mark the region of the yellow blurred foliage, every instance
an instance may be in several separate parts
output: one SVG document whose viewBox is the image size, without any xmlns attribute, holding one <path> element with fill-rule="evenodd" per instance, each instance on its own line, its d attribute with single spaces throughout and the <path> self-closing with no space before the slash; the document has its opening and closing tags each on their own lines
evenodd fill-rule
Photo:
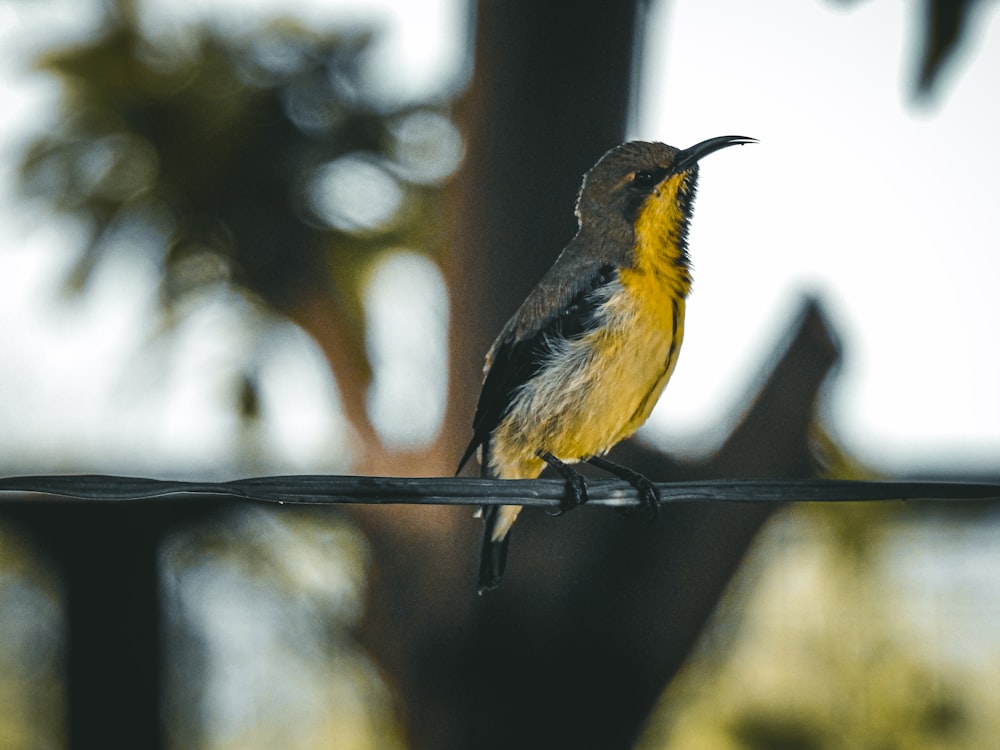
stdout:
<svg viewBox="0 0 1000 750">
<path fill-rule="evenodd" d="M 911 512 L 900 504 L 802 505 L 779 514 L 761 535 L 690 660 L 663 697 L 638 748 L 649 750 L 707 748 L 713 750 L 805 750 L 829 748 L 904 748 L 908 750 L 999 747 L 1000 739 L 1000 693 L 996 689 L 996 675 L 1000 673 L 1000 639 L 988 627 L 978 631 L 981 637 L 969 640 L 968 616 L 997 614 L 988 597 L 968 599 L 946 584 L 933 591 L 929 608 L 925 589 L 907 585 L 905 572 L 917 557 L 940 564 L 946 581 L 956 542 L 962 548 L 963 520 Z M 996 564 L 997 556 L 986 549 L 981 564 Z M 963 551 L 976 560 L 975 543 Z"/>
</svg>

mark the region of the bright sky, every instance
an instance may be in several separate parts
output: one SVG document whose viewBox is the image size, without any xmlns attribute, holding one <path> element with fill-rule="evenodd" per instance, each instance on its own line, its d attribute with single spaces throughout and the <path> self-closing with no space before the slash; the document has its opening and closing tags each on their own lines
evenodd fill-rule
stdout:
<svg viewBox="0 0 1000 750">
<path fill-rule="evenodd" d="M 845 4 L 789 0 L 750 4 L 734 0 L 656 2 L 648 20 L 645 62 L 633 136 L 687 146 L 708 137 L 730 133 L 758 137 L 760 145 L 724 151 L 705 160 L 691 239 L 696 281 L 679 368 L 646 432 L 677 450 L 702 450 L 749 386 L 805 292 L 818 293 L 845 341 L 844 363 L 827 407 L 836 433 L 864 458 L 886 467 L 996 467 L 1000 456 L 1000 338 L 993 332 L 1000 317 L 1000 257 L 990 222 L 999 179 L 1000 21 L 985 11 L 966 59 L 956 66 L 934 108 L 912 107 L 909 91 L 917 29 L 909 5 L 882 0 Z M 18 144 L 52 113 L 54 86 L 37 76 L 25 76 L 24 51 L 92 24 L 73 0 L 23 3 L 0 2 L 0 320 L 0 454 L 45 468 L 53 454 L 74 468 L 109 469 L 121 462 L 199 472 L 233 457 L 239 427 L 218 395 L 248 356 L 261 363 L 269 418 L 262 444 L 291 470 L 324 470 L 343 442 L 322 360 L 310 342 L 292 328 L 267 344 L 266 357 L 241 336 L 237 314 L 210 303 L 179 333 L 181 359 L 146 358 L 152 309 L 148 294 L 152 270 L 125 258 L 103 271 L 91 296 L 68 307 L 58 296 L 60 274 L 72 253 L 73 228 L 15 202 L 12 188 Z M 397 86 L 400 94 L 433 90 L 461 66 L 464 40 L 463 0 L 370 0 L 362 4 L 338 0 L 199 0 L 181 4 L 150 0 L 150 29 L 208 16 L 238 25 L 299 9 L 312 24 L 385 19 L 392 24 L 371 72 Z M 444 315 L 420 294 L 388 294 L 376 278 L 372 299 L 392 299 L 396 307 L 372 305 L 373 326 L 407 306 L 407 320 L 442 320 Z M 373 395 L 373 413 L 398 413 L 398 403 L 427 401 L 408 390 L 404 366 Z M 396 263 L 385 278 L 427 279 L 428 291 L 436 282 L 418 263 L 409 274 Z"/>
</svg>

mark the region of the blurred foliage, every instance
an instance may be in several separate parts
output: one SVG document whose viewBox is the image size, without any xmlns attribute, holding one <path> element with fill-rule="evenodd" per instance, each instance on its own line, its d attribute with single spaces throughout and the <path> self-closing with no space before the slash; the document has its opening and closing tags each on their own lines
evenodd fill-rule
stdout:
<svg viewBox="0 0 1000 750">
<path fill-rule="evenodd" d="M 970 632 L 960 592 L 908 589 L 899 567 L 913 564 L 916 549 L 938 562 L 964 529 L 998 521 L 984 516 L 982 508 L 973 517 L 936 506 L 926 508 L 897 503 L 798 504 L 775 517 L 764 530 L 729 588 L 688 664 L 667 689 L 640 745 L 639 750 L 704 747 L 716 750 L 955 749 L 992 746 L 1000 731 L 1000 696 L 993 687 L 1000 651 L 991 632 L 955 648 L 961 632 Z M 810 442 L 829 479 L 878 479 L 873 471 L 841 448 L 826 430 L 816 424 Z M 965 648 L 976 654 L 974 663 L 954 655 Z M 985 607 L 979 598 L 965 604 L 977 612 Z M 930 610 L 918 598 L 934 596 Z"/>
<path fill-rule="evenodd" d="M 195 530 L 174 534 L 159 553 L 165 581 L 168 667 L 165 712 L 169 729 L 168 747 L 212 749 L 310 748 L 392 749 L 404 747 L 390 695 L 374 664 L 352 637 L 362 613 L 364 585 L 371 554 L 357 530 L 321 509 L 289 508 L 277 513 L 262 509 L 233 508 Z"/>
<path fill-rule="evenodd" d="M 976 15 L 986 3 L 981 0 L 923 0 L 923 11 L 920 15 L 920 35 L 916 57 L 915 91 L 918 96 L 926 98 L 939 92 L 945 72 L 969 39 Z M 852 3 L 858 0 L 838 0 L 842 3 Z"/>
<path fill-rule="evenodd" d="M 0 748 L 7 750 L 41 750 L 64 745 L 66 728 L 63 686 L 60 681 L 60 661 L 64 649 L 63 633 L 65 625 L 59 605 L 59 586 L 54 574 L 16 532 L 0 527 L 0 666 Z"/>
<path fill-rule="evenodd" d="M 646 749 L 709 747 L 719 750 L 930 749 L 992 747 L 1000 733 L 1000 699 L 993 686 L 1000 653 L 991 637 L 963 645 L 978 654 L 975 664 L 948 656 L 947 640 L 963 630 L 961 607 L 939 600 L 930 618 L 902 589 L 893 567 L 891 542 L 905 544 L 908 524 L 928 525 L 928 519 L 915 518 L 900 506 L 854 504 L 847 506 L 798 506 L 773 520 L 730 589 L 690 663 L 669 688 L 639 748 Z M 928 532 L 948 538 L 935 520 Z M 928 641 L 929 632 L 945 643 Z"/>
<path fill-rule="evenodd" d="M 60 110 L 54 124 L 34 138 L 19 167 L 23 193 L 79 220 L 81 251 L 65 286 L 70 293 L 83 292 L 101 264 L 122 253 L 139 255 L 157 267 L 164 323 L 169 326 L 217 291 L 230 291 L 292 319 L 312 299 L 323 299 L 312 319 L 339 331 L 322 349 L 364 371 L 368 367 L 360 280 L 382 253 L 400 248 L 434 254 L 440 243 L 443 184 L 461 161 L 462 143 L 445 101 L 388 103 L 372 89 L 364 68 L 376 32 L 358 27 L 319 34 L 285 19 L 236 37 L 211 28 L 192 28 L 186 36 L 144 36 L 133 2 L 108 2 L 109 21 L 98 37 L 44 55 L 38 67 L 61 81 Z M 352 644 L 364 555 L 356 532 L 323 513 L 229 517 L 226 525 L 179 534 L 162 552 L 172 618 L 166 631 L 171 655 L 166 711 L 171 717 L 171 747 L 397 747 L 386 691 L 372 663 Z M 262 414 L 260 387 L 251 371 L 238 381 L 236 404 L 246 424 Z M 46 690 L 52 693 L 57 704 L 63 686 L 49 674 Z M 243 678 L 236 696 L 224 679 L 235 672 Z M 6 571 L 0 566 L 0 600 L 11 601 L 4 588 Z M 62 731 L 51 710 L 49 735 Z M 32 694 L 21 697 L 28 707 L 40 704 Z M 31 684 L 19 672 L 11 686 Z M 39 747 L 0 740 L 2 747 Z M 258 326 L 275 317 L 253 316 Z"/>
<path fill-rule="evenodd" d="M 122 13 L 98 39 L 44 56 L 39 65 L 63 81 L 62 111 L 55 127 L 33 142 L 21 166 L 23 191 L 81 218 L 88 234 L 69 286 L 81 290 L 104 255 L 118 247 L 152 256 L 162 270 L 162 298 L 168 314 L 192 294 L 221 284 L 236 285 L 285 314 L 315 293 L 332 299 L 358 341 L 353 356 L 364 358 L 363 326 L 356 281 L 378 250 L 401 245 L 430 252 L 438 245 L 440 186 L 459 162 L 460 140 L 444 105 L 376 105 L 360 73 L 373 33 L 365 29 L 323 34 L 310 32 L 289 21 L 280 21 L 235 39 L 201 27 L 184 38 L 143 38 L 130 14 Z"/>
</svg>

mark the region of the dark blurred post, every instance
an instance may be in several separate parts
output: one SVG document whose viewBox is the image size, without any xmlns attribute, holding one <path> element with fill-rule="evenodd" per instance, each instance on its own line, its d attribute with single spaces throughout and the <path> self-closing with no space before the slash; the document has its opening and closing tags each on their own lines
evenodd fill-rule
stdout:
<svg viewBox="0 0 1000 750">
<path fill-rule="evenodd" d="M 159 514 L 140 506 L 130 508 L 74 507 L 60 506 L 61 519 L 54 519 L 46 531 L 53 536 L 53 551 L 58 557 L 65 587 L 68 630 L 67 679 L 70 749 L 96 748 L 162 747 L 161 698 L 160 588 L 157 570 L 158 546 L 165 528 L 157 523 Z"/>
</svg>

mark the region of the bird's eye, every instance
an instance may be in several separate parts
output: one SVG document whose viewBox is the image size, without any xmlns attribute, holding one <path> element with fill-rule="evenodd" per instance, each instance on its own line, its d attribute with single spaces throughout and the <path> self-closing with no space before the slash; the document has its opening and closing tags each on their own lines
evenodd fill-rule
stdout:
<svg viewBox="0 0 1000 750">
<path fill-rule="evenodd" d="M 652 190 L 662 179 L 664 175 L 663 170 L 640 170 L 634 173 L 632 181 L 632 187 L 644 191 Z"/>
</svg>

